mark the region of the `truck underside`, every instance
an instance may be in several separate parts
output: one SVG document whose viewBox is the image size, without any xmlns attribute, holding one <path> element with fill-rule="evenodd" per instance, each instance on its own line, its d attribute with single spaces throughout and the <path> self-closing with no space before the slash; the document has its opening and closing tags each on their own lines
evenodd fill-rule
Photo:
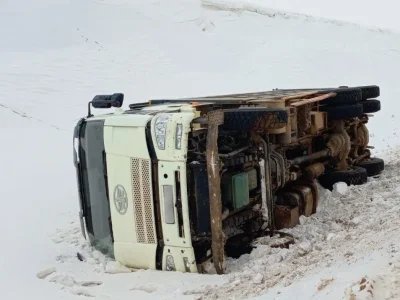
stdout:
<svg viewBox="0 0 400 300">
<path fill-rule="evenodd" d="M 152 100 L 152 104 L 163 103 L 192 103 L 196 108 L 198 116 L 194 121 L 188 140 L 187 170 L 192 242 L 199 271 L 203 272 L 202 263 L 212 259 L 217 273 L 225 273 L 225 255 L 236 258 L 245 253 L 251 253 L 254 239 L 266 234 L 275 235 L 279 229 L 297 226 L 300 215 L 309 216 L 316 213 L 318 202 L 317 178 L 324 187 L 331 189 L 336 182 L 342 181 L 348 184 L 364 184 L 368 177 L 379 174 L 383 169 L 383 161 L 372 158 L 368 148 L 369 134 L 366 126 L 370 113 L 378 111 L 377 100 L 368 100 L 362 96 L 363 89 L 374 97 L 379 96 L 379 88 L 373 87 L 314 90 L 289 90 L 173 100 Z M 373 167 L 367 170 L 362 167 L 372 162 Z M 275 246 L 288 246 L 279 244 Z"/>
</svg>

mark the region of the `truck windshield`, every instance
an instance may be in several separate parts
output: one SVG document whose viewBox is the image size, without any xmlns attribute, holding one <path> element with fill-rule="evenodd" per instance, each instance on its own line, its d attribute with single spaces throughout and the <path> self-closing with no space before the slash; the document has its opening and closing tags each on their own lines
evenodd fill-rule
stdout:
<svg viewBox="0 0 400 300">
<path fill-rule="evenodd" d="M 104 145 L 104 138 L 103 134 L 104 120 L 96 120 L 83 123 L 81 128 L 79 137 L 80 141 L 79 153 L 80 163 L 80 176 L 83 193 L 82 198 L 86 227 L 91 245 L 103 253 L 113 257 L 113 243 L 109 201 L 108 197 L 106 159 Z"/>
</svg>

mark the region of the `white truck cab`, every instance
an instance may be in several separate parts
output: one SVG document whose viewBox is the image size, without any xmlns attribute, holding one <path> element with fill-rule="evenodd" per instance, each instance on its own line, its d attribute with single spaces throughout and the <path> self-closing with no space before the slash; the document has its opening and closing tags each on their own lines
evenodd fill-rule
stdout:
<svg viewBox="0 0 400 300">
<path fill-rule="evenodd" d="M 118 108 L 115 113 L 82 119 L 75 130 L 75 164 L 77 165 L 82 208 L 81 216 L 85 215 L 83 229 L 93 245 L 123 264 L 129 267 L 141 269 L 155 269 L 158 256 L 161 270 L 176 270 L 184 272 L 198 272 L 191 240 L 186 177 L 187 142 L 191 122 L 196 115 L 191 105 L 183 104 L 143 108 L 139 113 L 130 113 Z M 159 246 L 160 232 L 162 235 L 163 245 Z M 158 221 L 162 224 L 157 233 Z M 156 207 L 154 199 L 159 200 Z M 157 215 L 162 219 L 157 220 Z"/>
</svg>

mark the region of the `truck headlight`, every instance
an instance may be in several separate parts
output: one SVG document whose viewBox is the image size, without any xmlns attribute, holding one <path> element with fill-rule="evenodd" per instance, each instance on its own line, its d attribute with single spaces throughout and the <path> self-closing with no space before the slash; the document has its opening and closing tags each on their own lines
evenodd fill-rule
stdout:
<svg viewBox="0 0 400 300">
<path fill-rule="evenodd" d="M 182 124 L 177 124 L 176 131 L 176 149 L 181 149 L 182 137 L 183 128 Z"/>
<path fill-rule="evenodd" d="M 169 271 L 174 271 L 176 270 L 173 257 L 172 255 L 167 255 L 166 258 L 166 270 Z"/>
<path fill-rule="evenodd" d="M 169 118 L 168 115 L 161 115 L 156 119 L 155 124 L 155 133 L 157 145 L 160 150 L 164 150 L 165 148 L 166 135 L 167 123 Z"/>
</svg>

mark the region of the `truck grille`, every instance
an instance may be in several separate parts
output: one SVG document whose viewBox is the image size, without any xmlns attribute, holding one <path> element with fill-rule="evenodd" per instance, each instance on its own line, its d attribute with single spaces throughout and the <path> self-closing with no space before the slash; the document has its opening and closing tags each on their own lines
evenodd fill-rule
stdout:
<svg viewBox="0 0 400 300">
<path fill-rule="evenodd" d="M 132 174 L 132 184 L 134 208 L 136 230 L 138 243 L 152 244 L 156 243 L 154 226 L 153 201 L 152 203 L 151 171 L 150 173 L 151 164 L 150 160 L 147 160 L 135 158 L 131 158 Z"/>
</svg>

